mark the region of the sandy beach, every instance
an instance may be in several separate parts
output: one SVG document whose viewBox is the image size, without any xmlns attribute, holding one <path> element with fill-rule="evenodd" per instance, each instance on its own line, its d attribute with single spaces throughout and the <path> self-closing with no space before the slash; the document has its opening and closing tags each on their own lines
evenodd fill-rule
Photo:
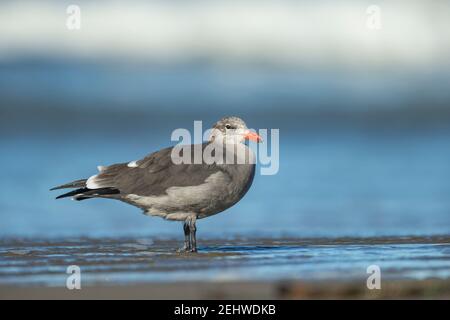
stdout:
<svg viewBox="0 0 450 320">
<path fill-rule="evenodd" d="M 84 287 L 80 290 L 69 290 L 65 288 L 45 287 L 24 287 L 0 286 L 0 299 L 28 299 L 51 299 L 62 300 L 85 299 L 130 299 L 137 300 L 146 299 L 207 300 L 211 299 L 218 300 L 226 299 L 237 300 L 258 299 L 262 300 L 269 299 L 446 299 L 450 299 L 450 280 L 406 280 L 388 281 L 381 290 L 369 290 L 356 281 L 350 282 L 304 282 L 296 281 L 274 282 L 221 282 L 215 283 L 195 282 L 173 283 L 132 284 L 117 286 L 104 286 L 100 285 Z"/>
<path fill-rule="evenodd" d="M 380 290 L 369 290 L 357 282 L 308 282 L 290 281 L 278 283 L 270 282 L 236 282 L 214 283 L 195 282 L 179 283 L 157 283 L 141 285 L 103 286 L 91 286 L 85 287 L 80 290 L 69 290 L 65 288 L 43 287 L 22 287 L 0 286 L 0 299 L 62 299 L 66 300 L 77 299 L 172 299 L 180 300 L 237 299 L 361 299 L 450 299 L 450 280 L 433 280 L 390 281 Z"/>
</svg>

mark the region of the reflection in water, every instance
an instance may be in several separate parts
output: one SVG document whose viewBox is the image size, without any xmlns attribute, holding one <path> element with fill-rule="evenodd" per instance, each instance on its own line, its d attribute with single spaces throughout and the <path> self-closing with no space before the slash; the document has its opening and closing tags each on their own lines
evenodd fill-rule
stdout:
<svg viewBox="0 0 450 320">
<path fill-rule="evenodd" d="M 9 240 L 3 241 L 0 247 L 0 284 L 14 284 L 19 285 L 42 284 L 54 286 L 65 286 L 67 265 L 77 265 L 81 267 L 84 284 L 131 283 L 186 281 L 238 281 L 255 280 L 268 281 L 288 279 L 307 280 L 355 280 L 367 278 L 366 268 L 370 265 L 379 265 L 384 279 L 403 279 L 448 278 L 450 274 L 450 237 L 392 237 L 390 238 L 362 238 L 258 239 L 206 240 L 200 248 L 200 254 L 185 254 L 177 253 L 172 249 L 179 243 L 174 240 L 157 240 L 153 243 L 147 243 L 138 239 L 101 240 L 91 239 L 74 239 L 66 241 L 39 241 Z"/>
</svg>

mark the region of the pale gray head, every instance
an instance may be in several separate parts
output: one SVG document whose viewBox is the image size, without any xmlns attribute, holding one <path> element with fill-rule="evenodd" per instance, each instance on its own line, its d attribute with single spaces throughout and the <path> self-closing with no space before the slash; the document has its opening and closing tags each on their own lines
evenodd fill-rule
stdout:
<svg viewBox="0 0 450 320">
<path fill-rule="evenodd" d="M 238 143 L 242 143 L 246 140 L 250 140 L 260 142 L 261 138 L 255 133 L 250 131 L 247 127 L 246 123 L 241 119 L 237 117 L 231 116 L 229 117 L 225 117 L 215 123 L 212 129 L 210 136 L 210 141 L 217 141 L 221 139 L 223 143 L 231 143 L 233 144 Z"/>
</svg>

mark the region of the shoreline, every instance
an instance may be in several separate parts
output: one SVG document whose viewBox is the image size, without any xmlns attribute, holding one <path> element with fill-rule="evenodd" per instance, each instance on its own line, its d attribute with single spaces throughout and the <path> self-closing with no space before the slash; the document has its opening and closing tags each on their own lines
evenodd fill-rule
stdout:
<svg viewBox="0 0 450 320">
<path fill-rule="evenodd" d="M 362 238 L 352 237 L 330 238 L 259 238 L 203 239 L 200 244 L 200 252 L 195 254 L 177 253 L 176 249 L 182 242 L 174 239 L 113 238 L 30 239 L 0 239 L 0 299 L 313 299 L 343 299 L 450 298 L 450 235 L 424 237 L 382 237 Z M 65 285 L 73 272 L 68 270 L 74 266 L 79 269 L 81 290 L 68 290 Z M 374 267 L 379 271 L 381 289 L 368 290 L 367 281 L 373 273 Z"/>
<path fill-rule="evenodd" d="M 44 287 L 38 286 L 30 287 L 0 286 L 0 300 L 17 299 L 21 300 L 36 299 L 53 299 L 60 300 L 83 299 L 142 299 L 209 300 L 226 300 L 235 299 L 239 300 L 254 299 L 359 299 L 450 299 L 450 280 L 430 280 L 402 280 L 384 281 L 381 289 L 368 290 L 365 284 L 365 280 L 359 281 L 306 282 L 296 281 L 266 282 L 218 282 L 214 283 L 198 282 L 163 283 L 132 284 L 124 285 L 96 285 L 83 287 L 79 290 L 70 290 L 59 287 Z"/>
</svg>

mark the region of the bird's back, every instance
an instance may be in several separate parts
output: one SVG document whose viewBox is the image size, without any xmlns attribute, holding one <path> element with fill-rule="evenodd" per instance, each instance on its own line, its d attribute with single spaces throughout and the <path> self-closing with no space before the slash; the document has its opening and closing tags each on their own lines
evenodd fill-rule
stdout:
<svg viewBox="0 0 450 320">
<path fill-rule="evenodd" d="M 147 214 L 161 216 L 167 219 L 182 220 L 185 214 L 195 213 L 200 218 L 218 213 L 232 206 L 242 198 L 251 186 L 255 171 L 255 164 L 250 162 L 240 164 L 234 163 L 206 163 L 203 158 L 201 163 L 193 163 L 196 145 L 189 146 L 191 153 L 191 163 L 175 164 L 172 158 L 173 147 L 167 148 L 151 154 L 140 160 L 129 163 L 117 164 L 102 168 L 100 173 L 88 180 L 87 186 L 98 188 L 113 188 L 119 190 L 119 193 L 99 196 L 118 199 L 142 208 Z M 198 147 L 204 152 L 209 143 L 205 143 Z"/>
</svg>

